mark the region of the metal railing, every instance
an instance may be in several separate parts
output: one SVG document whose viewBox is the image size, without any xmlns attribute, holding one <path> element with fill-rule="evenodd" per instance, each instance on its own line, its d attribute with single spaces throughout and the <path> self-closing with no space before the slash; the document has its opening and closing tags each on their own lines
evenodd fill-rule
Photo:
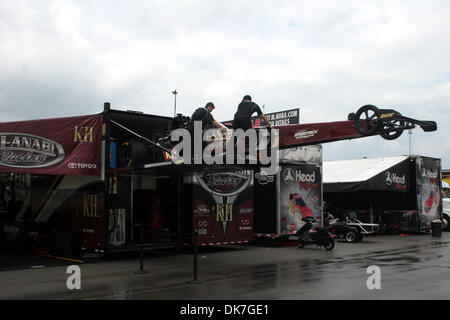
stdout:
<svg viewBox="0 0 450 320">
<path fill-rule="evenodd" d="M 139 270 L 135 271 L 136 274 L 146 274 L 149 272 L 144 269 L 144 233 L 150 233 L 163 235 L 168 236 L 177 236 L 178 239 L 183 236 L 187 236 L 192 238 L 193 248 L 193 280 L 188 282 L 194 284 L 201 283 L 198 279 L 198 233 L 196 232 L 188 233 L 176 232 L 160 231 L 148 230 L 144 230 L 144 224 L 140 223 L 137 223 L 133 225 L 140 228 L 140 266 Z"/>
</svg>

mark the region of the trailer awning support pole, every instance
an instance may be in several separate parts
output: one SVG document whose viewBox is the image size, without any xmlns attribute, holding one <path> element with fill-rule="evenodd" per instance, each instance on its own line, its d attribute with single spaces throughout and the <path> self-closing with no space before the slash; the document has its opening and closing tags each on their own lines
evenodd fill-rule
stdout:
<svg viewBox="0 0 450 320">
<path fill-rule="evenodd" d="M 183 232 L 182 227 L 183 229 L 183 217 L 182 212 L 183 198 L 182 194 L 183 190 L 183 182 L 184 182 L 182 173 L 177 176 L 177 195 L 178 193 L 177 200 L 177 235 L 177 250 L 181 250 L 182 242 L 182 238 L 181 233 Z"/>
<path fill-rule="evenodd" d="M 373 210 L 373 196 L 371 192 L 369 192 L 369 200 L 370 204 L 369 211 L 370 219 L 370 223 L 372 224 L 374 223 Z"/>
<path fill-rule="evenodd" d="M 105 146 L 103 155 L 104 161 L 103 173 L 104 179 L 104 210 L 103 214 L 104 224 L 104 249 L 105 255 L 107 254 L 109 245 L 109 220 L 110 202 L 109 181 L 110 173 L 109 175 L 110 163 L 109 159 L 110 157 L 110 146 L 111 126 L 109 113 L 110 111 L 110 103 L 106 102 L 104 103 L 103 120 L 103 141 Z"/>
</svg>

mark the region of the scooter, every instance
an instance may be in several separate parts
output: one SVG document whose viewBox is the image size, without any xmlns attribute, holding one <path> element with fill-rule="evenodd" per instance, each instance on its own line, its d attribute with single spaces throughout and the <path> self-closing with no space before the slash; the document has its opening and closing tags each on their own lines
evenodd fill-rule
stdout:
<svg viewBox="0 0 450 320">
<path fill-rule="evenodd" d="M 313 227 L 313 223 L 317 221 L 312 217 L 305 217 L 300 219 L 306 223 L 297 231 L 296 236 L 298 236 L 298 247 L 303 248 L 307 244 L 315 244 L 319 246 L 324 246 L 325 250 L 329 251 L 333 249 L 335 245 L 335 237 L 329 230 L 329 228 Z"/>
</svg>

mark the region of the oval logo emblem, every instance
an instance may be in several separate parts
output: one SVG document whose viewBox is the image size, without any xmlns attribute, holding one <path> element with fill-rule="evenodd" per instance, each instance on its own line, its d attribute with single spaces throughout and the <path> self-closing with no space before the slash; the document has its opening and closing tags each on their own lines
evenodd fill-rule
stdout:
<svg viewBox="0 0 450 320">
<path fill-rule="evenodd" d="M 243 190 L 250 184 L 251 180 L 251 176 L 246 172 L 244 173 L 225 173 L 205 174 L 202 176 L 197 176 L 197 180 L 204 189 L 218 195 L 223 195 L 228 196 L 240 193 Z"/>
<path fill-rule="evenodd" d="M 58 143 L 49 139 L 34 135 L 23 133 L 0 133 L 0 165 L 19 168 L 40 168 L 52 166 L 62 161 L 65 157 L 65 152 L 62 146 Z"/>
</svg>

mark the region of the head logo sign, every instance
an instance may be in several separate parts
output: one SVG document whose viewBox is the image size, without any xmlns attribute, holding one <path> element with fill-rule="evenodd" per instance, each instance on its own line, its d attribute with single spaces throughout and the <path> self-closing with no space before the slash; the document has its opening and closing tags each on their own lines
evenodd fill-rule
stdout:
<svg viewBox="0 0 450 320">
<path fill-rule="evenodd" d="M 283 176 L 283 178 L 286 184 L 290 185 L 294 183 L 295 182 L 294 178 L 295 174 L 293 170 L 294 169 L 288 168 L 284 171 Z"/>
<path fill-rule="evenodd" d="M 0 165 L 18 168 L 42 168 L 52 166 L 64 160 L 65 156 L 65 152 L 62 146 L 58 143 L 49 139 L 35 135 L 23 133 L 0 133 Z"/>
<path fill-rule="evenodd" d="M 405 175 L 401 176 L 399 176 L 395 173 L 390 173 L 392 172 L 388 171 L 385 174 L 385 181 L 387 185 L 391 185 L 393 183 L 405 185 L 406 183 L 406 179 Z"/>
<path fill-rule="evenodd" d="M 284 182 L 288 185 L 291 185 L 296 182 L 299 182 L 314 183 L 316 180 L 315 170 L 311 173 L 305 173 L 298 169 L 295 170 L 291 168 L 287 168 L 283 173 L 283 178 Z"/>
</svg>

